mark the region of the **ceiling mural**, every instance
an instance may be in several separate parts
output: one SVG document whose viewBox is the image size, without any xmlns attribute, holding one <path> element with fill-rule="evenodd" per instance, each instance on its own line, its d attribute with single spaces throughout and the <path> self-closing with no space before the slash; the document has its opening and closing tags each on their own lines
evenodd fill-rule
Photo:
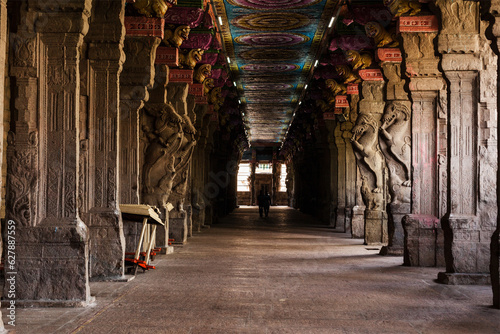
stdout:
<svg viewBox="0 0 500 334">
<path fill-rule="evenodd" d="M 245 124 L 249 131 L 249 139 L 254 146 L 260 143 L 278 143 L 282 142 L 294 114 L 304 93 L 307 83 L 311 78 L 312 70 L 317 59 L 328 24 L 336 9 L 338 0 L 214 0 L 216 15 L 220 17 L 219 21 L 232 78 L 236 84 L 243 111 Z"/>
</svg>

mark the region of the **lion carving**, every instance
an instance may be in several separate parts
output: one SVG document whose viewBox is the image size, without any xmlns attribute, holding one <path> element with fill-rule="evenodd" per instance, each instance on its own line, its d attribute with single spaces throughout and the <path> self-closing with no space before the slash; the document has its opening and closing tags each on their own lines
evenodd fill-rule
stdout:
<svg viewBox="0 0 500 334">
<path fill-rule="evenodd" d="M 371 55 L 370 54 L 365 52 L 361 53 L 358 52 L 354 50 L 348 50 L 346 53 L 346 57 L 348 62 L 352 65 L 354 70 L 361 69 L 365 69 L 371 66 L 373 60 Z"/>
<path fill-rule="evenodd" d="M 187 52 L 188 53 L 183 52 L 179 54 L 179 61 L 180 63 L 179 68 L 183 68 L 186 67 L 190 69 L 194 69 L 194 68 L 199 61 L 201 61 L 202 57 L 204 53 L 204 50 L 200 49 L 191 49 L 191 50 Z"/>
<path fill-rule="evenodd" d="M 172 7 L 177 4 L 177 0 L 136 0 L 133 4 L 134 8 L 138 11 L 138 13 L 147 17 L 151 17 L 155 16 L 160 18 L 164 17 L 168 9 L 168 8 Z"/>
<path fill-rule="evenodd" d="M 380 135 L 386 141 L 390 151 L 395 159 L 402 165 L 405 173 L 405 181 L 401 184 L 407 187 L 411 186 L 410 174 L 411 154 L 411 137 L 408 135 L 410 123 L 410 111 L 403 103 L 393 102 L 386 106 L 385 112 L 382 119 L 382 124 L 380 128 Z"/>
<path fill-rule="evenodd" d="M 395 47 L 399 45 L 399 44 L 391 34 L 377 22 L 368 22 L 365 26 L 365 31 L 367 36 L 374 39 L 375 44 L 378 48 L 389 47 Z"/>
<path fill-rule="evenodd" d="M 337 73 L 342 76 L 344 80 L 344 84 L 353 83 L 359 83 L 362 81 L 358 74 L 352 72 L 350 68 L 346 65 L 338 65 L 336 68 Z"/>
<path fill-rule="evenodd" d="M 215 81 L 211 78 L 208 78 L 203 81 L 203 86 L 204 96 L 208 96 L 211 90 L 215 87 L 214 82 Z"/>
<path fill-rule="evenodd" d="M 203 64 L 195 71 L 194 76 L 194 80 L 199 83 L 203 83 L 205 80 L 207 78 L 211 76 L 211 65 L 209 64 Z"/>
<path fill-rule="evenodd" d="M 399 17 L 403 15 L 407 15 L 412 16 L 416 15 L 421 12 L 421 5 L 419 2 L 410 0 L 384 0 L 384 6 L 388 7 L 390 11 L 395 17 Z"/>
<path fill-rule="evenodd" d="M 173 30 L 166 28 L 164 30 L 164 34 L 163 43 L 168 46 L 179 48 L 182 44 L 183 42 L 189 38 L 190 28 L 189 26 L 185 25 L 180 25 Z"/>
<path fill-rule="evenodd" d="M 353 135 L 351 141 L 354 149 L 359 153 L 370 170 L 374 173 L 375 177 L 376 188 L 371 192 L 376 193 L 380 193 L 384 191 L 383 172 L 385 165 L 384 159 L 378 144 L 379 123 L 371 116 L 366 114 L 360 114 L 357 119 L 355 125 L 352 130 Z"/>
</svg>

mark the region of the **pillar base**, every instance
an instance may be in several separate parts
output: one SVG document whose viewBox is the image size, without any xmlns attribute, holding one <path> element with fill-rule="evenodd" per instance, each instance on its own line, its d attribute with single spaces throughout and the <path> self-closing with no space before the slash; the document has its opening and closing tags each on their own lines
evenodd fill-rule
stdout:
<svg viewBox="0 0 500 334">
<path fill-rule="evenodd" d="M 86 305 L 91 302 L 88 272 L 88 229 L 79 218 L 70 221 L 59 219 L 46 219 L 39 225 L 35 227 L 25 227 L 17 226 L 16 231 L 16 267 L 11 269 L 6 266 L 4 296 L 8 296 L 10 288 L 9 279 L 14 278 L 16 295 L 15 296 L 16 304 L 26 301 L 43 301 L 49 303 L 65 303 L 73 306 Z"/>
<path fill-rule="evenodd" d="M 404 248 L 399 246 L 383 246 L 380 251 L 379 254 L 379 255 L 388 256 L 403 256 L 404 254 Z"/>
<path fill-rule="evenodd" d="M 185 210 L 177 211 L 175 210 L 170 212 L 169 219 L 169 238 L 173 240 L 172 244 L 185 244 L 187 241 L 188 233 L 188 229 L 187 216 Z"/>
<path fill-rule="evenodd" d="M 491 285 L 491 275 L 484 273 L 453 273 L 440 272 L 438 275 L 438 281 L 443 284 L 452 285 Z"/>
<path fill-rule="evenodd" d="M 365 207 L 363 206 L 354 206 L 352 210 L 352 221 L 351 219 L 352 237 L 354 238 L 364 238 L 364 217 Z"/>
<path fill-rule="evenodd" d="M 437 217 L 430 215 L 413 215 L 407 215 L 403 218 L 404 238 L 404 265 L 409 266 L 432 267 L 445 267 L 444 250 L 444 237 L 440 222 Z"/>
<path fill-rule="evenodd" d="M 387 245 L 388 241 L 387 213 L 385 211 L 365 210 L 365 245 Z"/>
</svg>

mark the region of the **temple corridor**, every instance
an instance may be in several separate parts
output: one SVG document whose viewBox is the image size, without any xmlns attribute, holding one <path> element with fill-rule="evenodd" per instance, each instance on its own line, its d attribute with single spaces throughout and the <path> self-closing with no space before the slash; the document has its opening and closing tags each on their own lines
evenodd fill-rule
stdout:
<svg viewBox="0 0 500 334">
<path fill-rule="evenodd" d="M 310 216 L 287 207 L 272 207 L 268 219 L 259 219 L 257 207 L 241 207 L 209 228 L 193 235 L 189 244 L 177 248 L 173 254 L 159 256 L 154 262 L 158 269 L 141 274 L 128 283 L 104 282 L 91 282 L 91 293 L 97 300 L 88 308 L 34 308 L 18 310 L 18 321 L 15 333 L 23 334 L 68 333 L 156 333 L 198 333 L 202 334 L 221 333 L 326 333 L 371 333 L 451 333 L 500 333 L 500 323 L 497 310 L 491 308 L 491 288 L 487 286 L 461 286 L 445 285 L 434 282 L 440 268 L 402 267 L 402 257 L 386 257 L 378 255 L 379 247 L 365 246 L 362 239 L 352 239 L 349 234 L 335 232 Z"/>
</svg>

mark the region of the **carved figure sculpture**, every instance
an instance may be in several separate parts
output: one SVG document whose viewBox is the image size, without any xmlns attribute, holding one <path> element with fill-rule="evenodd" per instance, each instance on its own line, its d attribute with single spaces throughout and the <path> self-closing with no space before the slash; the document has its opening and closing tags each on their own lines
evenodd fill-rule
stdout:
<svg viewBox="0 0 500 334">
<path fill-rule="evenodd" d="M 215 87 L 214 82 L 215 81 L 211 78 L 208 78 L 203 81 L 203 85 L 204 95 L 207 96 L 208 96 L 211 90 Z"/>
<path fill-rule="evenodd" d="M 139 14 L 143 15 L 147 17 L 151 17 L 155 16 L 160 18 L 164 17 L 168 8 L 177 5 L 177 0 L 136 0 L 133 4 L 134 8 L 139 12 Z"/>
<path fill-rule="evenodd" d="M 367 37 L 374 38 L 375 44 L 378 48 L 387 47 L 395 47 L 399 45 L 399 44 L 391 34 L 377 22 L 368 22 L 365 26 L 365 30 Z"/>
<path fill-rule="evenodd" d="M 365 69 L 371 65 L 373 60 L 371 55 L 369 53 L 363 52 L 365 53 L 360 53 L 354 50 L 348 50 L 346 53 L 346 57 L 348 62 L 352 65 L 354 70 L 361 69 Z"/>
<path fill-rule="evenodd" d="M 351 132 L 353 133 L 351 140 L 354 149 L 357 150 L 370 170 L 374 173 L 375 177 L 376 188 L 372 191 L 375 193 L 381 193 L 383 190 L 383 172 L 385 165 L 383 156 L 378 144 L 379 123 L 371 116 L 366 114 L 360 114 L 357 119 L 354 127 Z"/>
<path fill-rule="evenodd" d="M 153 111 L 147 111 L 155 118 L 154 129 L 150 129 L 146 126 L 143 129 L 149 142 L 145 152 L 145 159 L 143 169 L 143 178 L 145 194 L 152 194 L 162 192 L 163 197 L 168 189 L 167 198 L 171 188 L 172 175 L 175 170 L 173 164 L 170 160 L 174 153 L 179 149 L 182 142 L 183 134 L 182 126 L 184 122 L 182 118 L 176 112 L 170 104 L 166 104 L 161 111 L 157 112 Z"/>
<path fill-rule="evenodd" d="M 179 54 L 180 62 L 179 68 L 187 67 L 190 69 L 194 69 L 194 68 L 199 61 L 201 61 L 202 57 L 204 53 L 204 50 L 200 49 L 192 49 L 186 53 L 183 52 Z"/>
<path fill-rule="evenodd" d="M 384 0 L 384 6 L 388 7 L 390 11 L 395 17 L 399 17 L 405 14 L 411 16 L 418 14 L 421 10 L 421 5 L 418 1 L 408 0 Z"/>
<path fill-rule="evenodd" d="M 167 28 L 164 29 L 164 34 L 163 43 L 169 46 L 179 48 L 183 42 L 189 38 L 190 28 L 189 26 L 185 25 L 180 25 L 173 30 L 173 25 L 171 29 Z"/>
<path fill-rule="evenodd" d="M 364 204 L 368 210 L 375 210 L 377 207 L 376 200 L 374 195 L 370 190 L 369 185 L 368 187 L 367 177 L 362 175 L 361 176 L 362 184 L 360 190 Z"/>
<path fill-rule="evenodd" d="M 380 134 L 385 139 L 390 150 L 395 159 L 401 163 L 404 169 L 406 179 L 402 184 L 403 186 L 410 187 L 411 185 L 410 175 L 411 153 L 411 137 L 408 135 L 410 123 L 410 111 L 404 104 L 396 102 L 391 102 L 386 107 L 384 115 L 382 119 L 382 124 L 380 128 Z"/>
<path fill-rule="evenodd" d="M 177 200 L 177 206 L 184 200 L 182 199 L 186 192 L 188 171 L 186 170 L 191 159 L 196 142 L 195 136 L 196 134 L 196 130 L 188 115 L 182 115 L 183 122 L 182 126 L 184 135 L 183 137 L 181 146 L 175 155 L 175 162 L 174 166 L 176 172 L 174 178 L 174 185 L 172 189 L 173 195 L 172 199 L 175 203 Z"/>
<path fill-rule="evenodd" d="M 209 64 L 203 64 L 195 71 L 194 76 L 194 80 L 199 83 L 203 83 L 204 82 L 206 78 L 211 76 L 211 65 Z"/>
<path fill-rule="evenodd" d="M 352 72 L 350 68 L 346 65 L 338 65 L 336 68 L 337 73 L 343 77 L 344 79 L 344 84 L 351 83 L 359 83 L 362 81 L 358 74 Z"/>
</svg>

